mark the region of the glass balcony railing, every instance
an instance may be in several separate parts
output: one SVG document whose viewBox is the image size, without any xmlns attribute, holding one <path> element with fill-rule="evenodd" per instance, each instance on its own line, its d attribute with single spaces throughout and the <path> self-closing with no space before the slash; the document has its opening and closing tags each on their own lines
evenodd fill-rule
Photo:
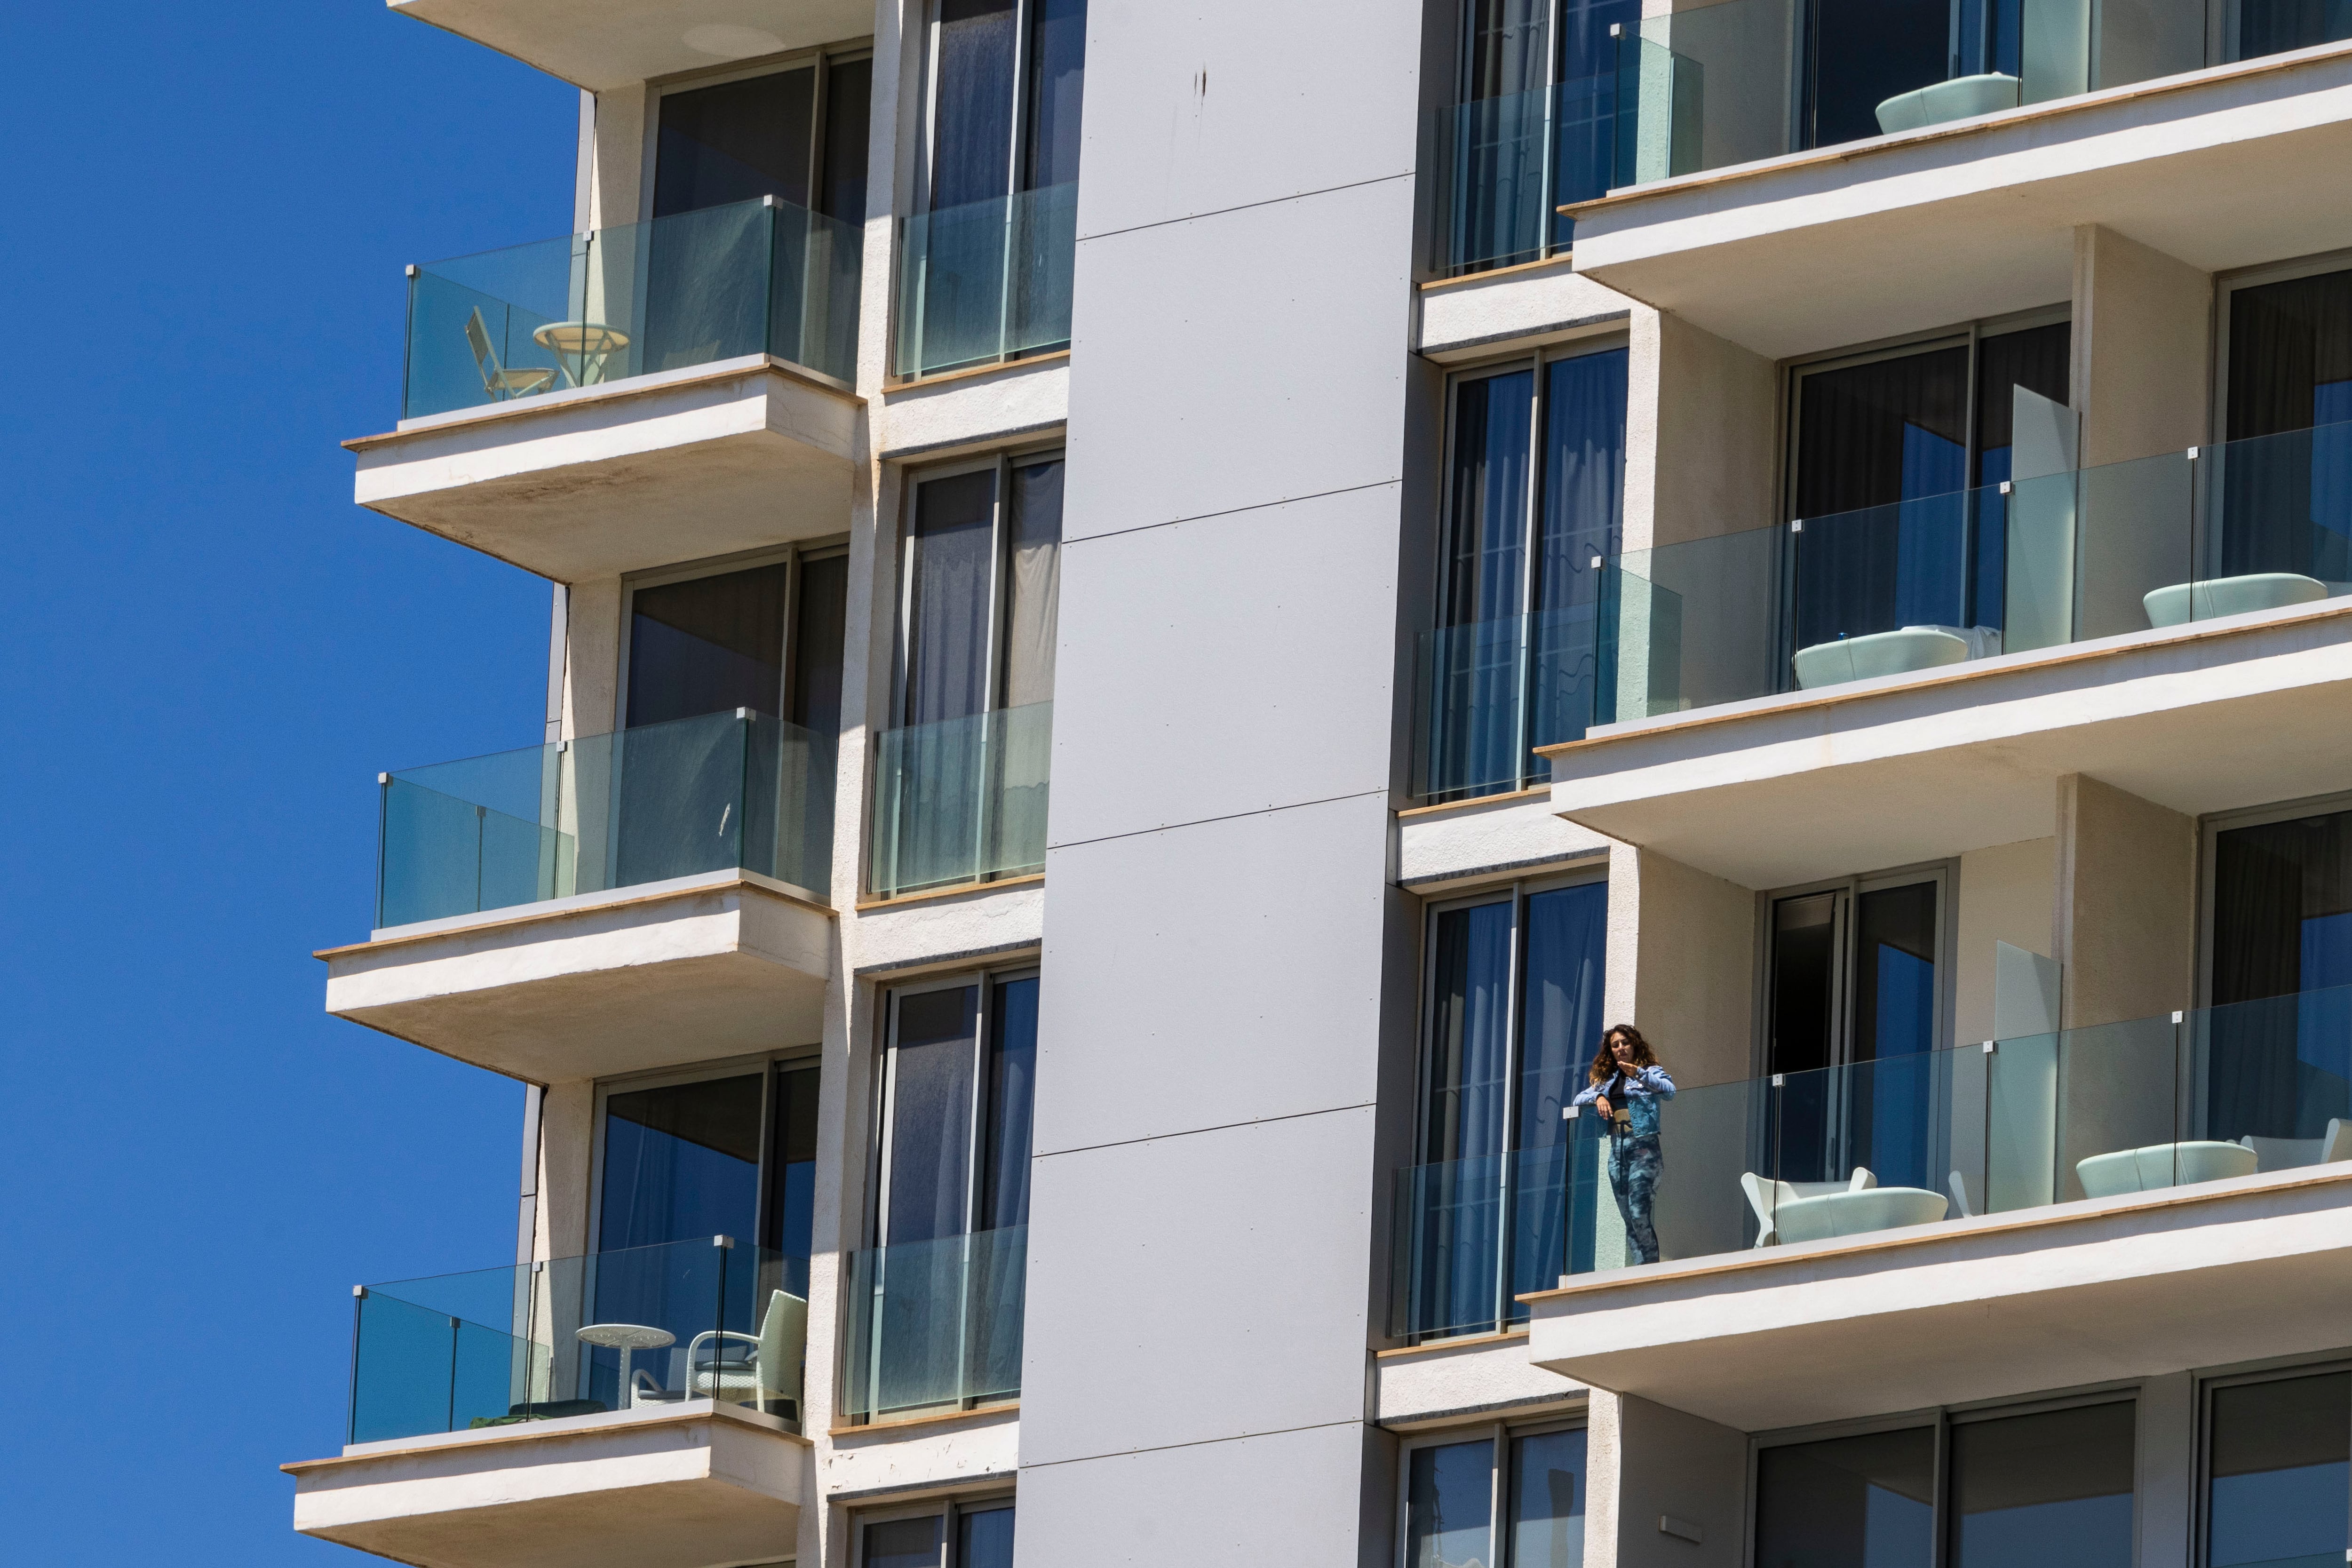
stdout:
<svg viewBox="0 0 2352 1568">
<path fill-rule="evenodd" d="M 760 353 L 771 354 L 845 382 L 855 382 L 863 235 L 859 226 L 769 198 L 698 210 L 421 266 L 412 270 L 403 417 L 414 418 Z"/>
<path fill-rule="evenodd" d="M 1613 184 L 1626 186 L 1907 131 L 2200 68 L 2210 62 L 2204 0 L 2171 0 L 2103 10 L 2095 27 L 2091 0 L 1992 0 L 1955 9 L 1944 0 L 1895 0 L 1827 8 L 1801 0 L 1727 0 L 1654 16 L 1617 28 Z M 2294 0 L 2242 0 L 2221 47 L 2222 59 L 2247 59 L 2352 37 L 2352 9 Z"/>
<path fill-rule="evenodd" d="M 675 1409 L 694 1399 L 741 1405 L 797 1422 L 802 1402 L 809 1262 L 718 1237 L 365 1287 L 357 1292 L 347 1442 L 357 1444 L 633 1409 Z"/>
<path fill-rule="evenodd" d="M 835 742 L 756 710 L 739 710 L 381 775 L 380 840 L 376 927 L 381 929 L 740 867 L 824 897 L 830 885 Z"/>
<path fill-rule="evenodd" d="M 1015 1400 L 1020 1394 L 1027 1232 L 1023 1226 L 872 1248 L 846 1255 L 844 1289 L 846 1310 L 842 1378 L 835 1405 L 843 1415 L 860 1421 Z"/>
<path fill-rule="evenodd" d="M 1424 121 L 1420 167 L 1428 172 L 1423 190 L 1433 203 L 1431 270 L 1442 277 L 1538 260 L 1567 248 L 1572 237 L 1571 221 L 1556 214 L 1558 205 L 1600 197 L 1612 184 L 1616 76 L 1604 71 L 1528 92 L 1496 97 L 1439 109 Z"/>
<path fill-rule="evenodd" d="M 1684 1090 L 1659 1107 L 1658 1144 L 1663 1168 L 1651 1216 L 1662 1260 L 1687 1259 L 2352 1159 L 2352 987 L 2344 987 Z M 1635 1225 L 1617 1200 L 1609 1175 L 1612 1139 L 1590 1110 L 1567 1121 L 1554 1147 L 1411 1168 L 1397 1174 L 1391 1331 L 1404 1338 L 1496 1330 L 1528 1316 L 1516 1296 L 1570 1276 L 1636 1263 Z"/>
<path fill-rule="evenodd" d="M 1045 702 L 884 731 L 878 736 L 867 878 L 869 891 L 877 897 L 1038 872 L 1044 870 L 1052 746 L 1052 703 Z"/>
<path fill-rule="evenodd" d="M 908 216 L 901 220 L 893 372 L 908 379 L 1066 347 L 1069 343 L 1077 186 L 1069 183 Z"/>
<path fill-rule="evenodd" d="M 2337 423 L 1599 557 L 1596 603 L 1423 634 L 1417 652 L 1413 793 L 1426 801 L 1465 798 L 1541 784 L 1549 771 L 1531 749 L 1581 738 L 1591 725 L 1643 720 L 1797 690 L 1809 690 L 2352 594 L 2352 423 Z"/>
</svg>

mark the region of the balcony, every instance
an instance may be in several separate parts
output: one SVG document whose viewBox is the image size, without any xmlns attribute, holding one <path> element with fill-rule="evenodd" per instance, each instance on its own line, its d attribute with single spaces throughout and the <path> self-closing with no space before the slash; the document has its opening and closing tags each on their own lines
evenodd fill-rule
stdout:
<svg viewBox="0 0 2352 1568">
<path fill-rule="evenodd" d="M 396 432 L 356 440 L 359 503 L 556 580 L 573 582 L 838 531 L 846 526 L 851 480 L 862 232 L 855 226 L 768 197 L 430 264 L 411 269 L 403 418 Z"/>
<path fill-rule="evenodd" d="M 808 1489 L 806 1447 L 798 1435 L 806 1317 L 807 1260 L 767 1252 L 720 1237 L 358 1289 L 347 1441 L 341 1457 L 285 1467 L 297 1477 L 296 1527 L 300 1532 L 429 1568 L 545 1568 L 602 1563 L 699 1568 L 789 1554 Z"/>
<path fill-rule="evenodd" d="M 2352 636 L 2352 425 L 2336 424 L 1609 556 L 1586 641 L 1564 634 L 1538 665 L 1537 694 L 1556 690 L 1533 733 L 1570 736 L 1547 749 L 1557 810 L 1582 825 L 1755 888 L 1813 877 L 1834 840 L 1839 865 L 1900 864 L 2049 834 L 2056 778 L 2088 772 L 2192 816 L 2333 790 L 2347 761 L 2326 719 L 2351 699 L 2334 650 Z M 1499 733 L 1514 721 L 1506 682 L 1463 689 L 1441 715 L 1455 732 Z M 1441 757 L 1447 731 L 1432 730 L 1422 749 Z"/>
<path fill-rule="evenodd" d="M 1428 1334 L 1511 1314 L 1506 1285 L 1558 1268 L 1560 1285 L 1532 1294 L 1533 1360 L 1570 1377 L 1752 1430 L 2210 1364 L 2214 1325 L 2228 1321 L 2234 1357 L 2257 1358 L 2340 1344 L 2343 1299 L 2352 1270 L 2352 988 L 2340 988 L 1687 1089 L 1662 1107 L 1655 1226 L 1662 1262 L 1631 1268 L 1627 1226 L 1608 1184 L 1608 1136 L 1590 1114 L 1567 1122 L 1559 1146 L 1499 1182 L 1483 1166 L 1405 1173 L 1403 1330 Z"/>
<path fill-rule="evenodd" d="M 2105 9 L 2095 28 L 2084 0 L 2017 0 L 1967 9 L 1986 27 L 1950 29 L 1951 6 L 1910 0 L 1871 11 L 1869 26 L 1803 24 L 1808 11 L 1797 0 L 1730 0 L 1629 23 L 1618 36 L 1614 193 L 1574 207 L 1579 271 L 1772 359 L 2042 305 L 2068 295 L 2074 226 L 2103 224 L 2208 273 L 2342 247 L 2352 237 L 2343 202 L 2351 148 L 2352 35 L 2340 13 L 2281 2 L 2237 6 L 2238 29 L 2209 54 L 2205 5 L 2180 0 Z"/>
<path fill-rule="evenodd" d="M 1076 223 L 1076 186 L 1074 182 L 908 216 L 900 221 L 893 374 L 903 380 L 982 368 L 1068 348 Z"/>
<path fill-rule="evenodd" d="M 843 1421 L 866 1424 L 960 1412 L 1018 1400 L 1021 1385 L 1027 1229 L 1025 1226 L 875 1247 L 847 1255 L 844 1277 L 845 1320 L 842 1375 L 835 1404 Z"/>
<path fill-rule="evenodd" d="M 1541 89 L 1438 109 L 1423 120 L 1420 168 L 1430 172 L 1423 188 L 1432 208 L 1424 229 L 1432 242 L 1426 267 L 1436 277 L 1449 277 L 1538 261 L 1565 251 L 1572 239 L 1573 223 L 1555 209 L 1603 195 L 1613 182 L 1616 77 L 1607 70 Z"/>
<path fill-rule="evenodd" d="M 329 951 L 328 1011 L 489 1068 L 541 1083 L 710 1059 L 819 1032 L 834 936 L 823 890 L 830 880 L 835 741 L 744 709 L 381 775 L 377 927 L 367 942 Z"/>
<path fill-rule="evenodd" d="M 1052 703 L 1045 702 L 884 731 L 877 738 L 866 887 L 877 899 L 1042 873 L 1045 864 L 1052 745 Z"/>
<path fill-rule="evenodd" d="M 791 49 L 858 37 L 873 31 L 872 8 L 838 0 L 804 0 L 787 7 L 764 0 L 389 0 L 392 9 L 491 47 L 575 85 L 595 90 L 626 88 L 648 79 Z"/>
</svg>

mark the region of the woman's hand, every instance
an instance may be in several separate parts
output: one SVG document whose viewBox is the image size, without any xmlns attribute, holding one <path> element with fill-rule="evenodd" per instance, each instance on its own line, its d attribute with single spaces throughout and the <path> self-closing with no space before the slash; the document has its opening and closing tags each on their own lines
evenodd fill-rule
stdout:
<svg viewBox="0 0 2352 1568">
<path fill-rule="evenodd" d="M 1605 1120 L 1613 1118 L 1613 1110 L 1607 1097 L 1603 1095 L 1596 1098 L 1594 1102 L 1601 1118 Z"/>
</svg>

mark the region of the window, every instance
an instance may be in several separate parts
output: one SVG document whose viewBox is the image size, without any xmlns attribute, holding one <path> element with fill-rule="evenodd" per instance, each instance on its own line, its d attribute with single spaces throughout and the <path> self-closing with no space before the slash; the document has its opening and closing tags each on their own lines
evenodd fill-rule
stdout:
<svg viewBox="0 0 2352 1568">
<path fill-rule="evenodd" d="M 847 567 L 845 547 L 806 550 L 767 563 L 713 573 L 664 574 L 634 581 L 628 594 L 623 719 L 628 729 L 743 709 L 782 718 L 823 738 L 838 734 Z"/>
<path fill-rule="evenodd" d="M 931 1505 L 929 1511 L 867 1516 L 858 1534 L 862 1568 L 1012 1568 L 1016 1506 L 1010 1498 Z"/>
<path fill-rule="evenodd" d="M 924 477 L 913 485 L 905 552 L 900 675 L 900 721 L 908 726 L 965 719 L 990 710 L 1049 702 L 1053 694 L 1065 461 L 1056 452 L 992 459 L 983 466 Z"/>
<path fill-rule="evenodd" d="M 2333 594 L 2352 588 L 2352 269 L 2241 283 L 2227 295 L 2224 385 L 2226 447 L 2217 453 L 2221 468 L 2218 528 L 2210 523 L 2200 544 L 2200 574 L 2220 578 L 2277 572 L 2315 579 Z"/>
<path fill-rule="evenodd" d="M 824 55 L 783 69 L 712 85 L 682 87 L 659 98 L 652 211 L 656 217 L 772 196 L 786 203 L 852 222 L 862 222 L 865 213 L 872 67 L 870 56 L 862 50 Z"/>
<path fill-rule="evenodd" d="M 1514 1430 L 1497 1426 L 1471 1439 L 1433 1439 L 1410 1447 L 1405 1454 L 1405 1568 L 1578 1568 L 1583 1558 L 1588 1435 L 1582 1426 Z"/>
<path fill-rule="evenodd" d="M 1782 1181 L 1844 1181 L 1859 1166 L 1872 1170 L 1881 1183 L 1945 1191 L 1949 1169 L 1922 1131 L 1941 1124 L 1930 1114 L 1937 1086 L 1931 1052 L 1942 1044 L 1948 1013 L 1946 944 L 1947 870 L 1893 873 L 1770 898 L 1765 972 L 1764 1072 L 1773 1078 L 1777 1109 L 1769 1127 L 1770 1168 Z"/>
<path fill-rule="evenodd" d="M 2231 1384 L 2207 1390 L 2204 1530 L 2205 1568 L 2335 1563 L 2352 1542 L 2347 1518 L 2352 1515 L 2352 1373 L 2337 1371 Z"/>
<path fill-rule="evenodd" d="M 2130 1568 L 2134 1541 L 2135 1404 L 2126 1398 L 2011 1414 L 1996 1411 L 1949 1416 L 1937 1424 L 1759 1447 L 1756 1458 L 1755 1568 L 1936 1568 L 1938 1523 L 1948 1568 Z"/>
<path fill-rule="evenodd" d="M 1086 0 L 935 0 L 930 25 L 929 124 L 925 206 L 930 211 L 964 205 L 1075 182 L 1078 170 L 1086 30 Z"/>
<path fill-rule="evenodd" d="M 1425 982 L 1428 1013 L 1422 1076 L 1419 1149 L 1398 1195 L 1408 1234 L 1398 1332 L 1412 1335 L 1496 1331 L 1525 1317 L 1516 1295 L 1553 1285 L 1563 1272 L 1593 1267 L 1568 1257 L 1570 1235 L 1590 1239 L 1593 1227 L 1567 1211 L 1570 1189 L 1564 1107 L 1580 1085 L 1602 1029 L 1608 889 L 1601 880 L 1515 887 L 1437 907 L 1429 916 Z M 1591 1184 L 1575 1188 L 1589 1205 Z"/>
<path fill-rule="evenodd" d="M 1794 384 L 1790 514 L 1796 527 L 1791 634 L 1799 684 L 1810 686 L 1808 652 L 1839 641 L 1906 628 L 1948 629 L 1968 643 L 1967 658 L 1999 654 L 2005 623 L 2008 529 L 2003 481 L 2070 470 L 2075 463 L 2068 396 L 2071 325 L 2062 321 L 1999 333 L 1970 332 L 1951 342 L 1799 371 Z"/>
<path fill-rule="evenodd" d="M 1628 351 L 1615 346 L 1458 378 L 1452 386 L 1445 506 L 1437 567 L 1437 626 L 1423 641 L 1419 673 L 1423 739 L 1414 793 L 1449 800 L 1525 787 L 1549 777 L 1549 767 L 1531 748 L 1580 737 L 1591 719 L 1597 682 L 1600 559 L 1616 552 L 1622 506 Z"/>
</svg>

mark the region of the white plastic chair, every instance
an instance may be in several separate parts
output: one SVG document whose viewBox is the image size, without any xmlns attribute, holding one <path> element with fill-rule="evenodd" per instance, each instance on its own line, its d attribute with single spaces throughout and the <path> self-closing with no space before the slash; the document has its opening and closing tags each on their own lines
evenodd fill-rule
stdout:
<svg viewBox="0 0 2352 1568">
<path fill-rule="evenodd" d="M 2258 1171 L 2271 1172 L 2352 1159 L 2352 1121 L 2337 1118 L 2331 1119 L 2323 1136 L 2314 1139 L 2284 1139 L 2245 1135 L 2238 1142 L 2256 1154 Z"/>
<path fill-rule="evenodd" d="M 1798 1199 L 1843 1192 L 1860 1192 L 1876 1187 L 1876 1176 L 1865 1168 L 1856 1167 L 1849 1181 L 1793 1183 L 1765 1179 L 1752 1173 L 1743 1173 L 1739 1183 L 1759 1219 L 1762 1230 L 1755 1245 L 1758 1248 L 1776 1243 L 1776 1212 L 1780 1205 Z"/>
<path fill-rule="evenodd" d="M 530 367 L 509 369 L 500 365 L 479 309 L 476 307 L 466 326 L 465 333 L 488 395 L 496 402 L 543 391 L 555 377 L 552 369 Z"/>
<path fill-rule="evenodd" d="M 807 1300 L 780 1289 L 772 1292 L 757 1336 L 731 1331 L 705 1331 L 688 1344 L 688 1360 L 692 1394 L 728 1403 L 750 1404 L 763 1409 L 772 1403 L 789 1403 L 795 1419 L 803 1390 L 803 1367 L 807 1312 Z M 730 1355 L 730 1344 L 747 1348 Z M 705 1344 L 712 1346 L 706 1361 L 702 1356 Z"/>
</svg>

